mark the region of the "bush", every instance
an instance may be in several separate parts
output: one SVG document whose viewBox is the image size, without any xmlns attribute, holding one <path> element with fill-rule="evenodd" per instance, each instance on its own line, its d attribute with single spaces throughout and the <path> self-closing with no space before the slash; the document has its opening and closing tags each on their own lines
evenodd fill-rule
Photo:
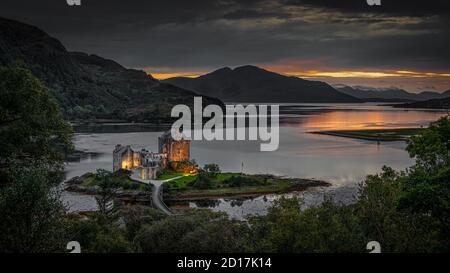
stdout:
<svg viewBox="0 0 450 273">
<path fill-rule="evenodd" d="M 214 188 L 215 184 L 210 176 L 203 172 L 202 172 L 198 174 L 197 178 L 193 184 L 192 187 L 199 189 L 209 189 Z"/>
<path fill-rule="evenodd" d="M 207 164 L 203 167 L 203 171 L 207 174 L 212 177 L 217 177 L 217 176 L 221 171 L 218 165 L 216 164 Z"/>
</svg>

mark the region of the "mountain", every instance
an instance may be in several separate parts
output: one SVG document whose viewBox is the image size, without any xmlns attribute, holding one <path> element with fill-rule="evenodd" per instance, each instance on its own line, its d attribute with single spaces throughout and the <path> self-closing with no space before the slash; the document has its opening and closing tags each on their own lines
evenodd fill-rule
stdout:
<svg viewBox="0 0 450 273">
<path fill-rule="evenodd" d="M 279 103 L 288 102 L 329 103 L 360 102 L 360 100 L 351 96 L 339 92 L 329 85 L 323 82 L 306 80 L 296 77 L 290 77 L 282 75 L 259 68 L 255 66 L 246 65 L 232 69 L 226 67 L 196 78 L 179 77 L 167 79 L 164 82 L 168 83 L 205 95 L 216 97 L 225 101 L 234 102 L 268 102 Z"/>
<path fill-rule="evenodd" d="M 445 98 L 438 99 L 434 99 L 423 101 L 409 103 L 392 105 L 394 106 L 392 107 L 403 108 L 414 108 L 435 109 L 450 109 L 450 97 Z"/>
<path fill-rule="evenodd" d="M 439 93 L 431 91 L 424 91 L 417 94 L 418 97 L 424 100 L 435 99 L 444 98 L 448 96 L 450 96 L 450 94 L 446 95 L 444 94 L 446 93 Z"/>
<path fill-rule="evenodd" d="M 376 88 L 361 86 L 354 86 L 352 87 L 344 85 L 335 85 L 334 87 L 339 91 L 346 94 L 362 99 L 366 101 L 389 101 L 393 102 L 402 101 L 417 101 L 433 99 L 440 98 L 444 98 L 450 96 L 450 92 L 448 91 L 441 93 L 429 91 L 425 91 L 420 93 L 411 93 L 399 88 Z"/>
<path fill-rule="evenodd" d="M 445 98 L 450 97 L 450 90 L 448 90 L 442 93 L 442 97 Z"/>
<path fill-rule="evenodd" d="M 166 83 L 161 82 L 149 76 L 143 71 L 128 69 L 113 61 L 102 58 L 98 56 L 79 52 L 68 52 L 60 42 L 36 27 L 11 20 L 0 18 L 0 66 L 12 67 L 18 66 L 27 68 L 45 84 L 56 98 L 66 118 L 71 119 L 79 119 L 102 118 L 126 119 L 132 121 L 144 121 L 169 119 L 172 106 L 180 103 L 189 105 L 193 105 L 193 97 L 198 94 Z M 204 104 L 213 103 L 223 105 L 220 100 L 204 97 Z"/>
</svg>

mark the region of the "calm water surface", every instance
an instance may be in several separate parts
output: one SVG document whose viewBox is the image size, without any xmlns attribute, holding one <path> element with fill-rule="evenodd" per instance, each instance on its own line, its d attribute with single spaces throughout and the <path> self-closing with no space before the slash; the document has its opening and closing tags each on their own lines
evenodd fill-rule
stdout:
<svg viewBox="0 0 450 273">
<path fill-rule="evenodd" d="M 259 142 L 241 141 L 192 141 L 191 156 L 200 165 L 208 163 L 218 163 L 223 171 L 239 172 L 243 168 L 246 173 L 267 173 L 294 177 L 322 179 L 332 183 L 333 187 L 316 189 L 301 193 L 293 193 L 288 195 L 300 195 L 304 200 L 306 206 L 317 204 L 326 196 L 331 196 L 335 201 L 350 202 L 354 197 L 357 185 L 366 175 L 378 173 L 384 164 L 399 170 L 407 168 L 413 163 L 404 149 L 406 145 L 402 142 L 387 142 L 378 144 L 375 142 L 313 134 L 309 132 L 324 130 L 359 129 L 392 128 L 426 126 L 429 122 L 437 119 L 446 113 L 437 111 L 406 110 L 368 104 L 343 104 L 337 105 L 321 104 L 284 105 L 280 108 L 280 139 L 279 150 L 272 152 L 259 152 Z M 107 133 L 97 134 L 77 134 L 75 138 L 76 149 L 92 153 L 79 161 L 68 163 L 66 168 L 68 179 L 100 168 L 112 170 L 112 150 L 116 144 L 129 144 L 138 149 L 146 148 L 157 152 L 157 138 L 162 132 L 152 132 Z M 218 211 L 224 211 L 233 217 L 240 218 L 248 214 L 262 214 L 278 195 L 268 195 L 248 200 L 220 200 L 206 204 L 190 203 L 191 207 L 205 206 Z M 95 200 L 91 197 L 64 192 L 63 199 L 69 208 L 74 211 L 95 209 Z"/>
</svg>

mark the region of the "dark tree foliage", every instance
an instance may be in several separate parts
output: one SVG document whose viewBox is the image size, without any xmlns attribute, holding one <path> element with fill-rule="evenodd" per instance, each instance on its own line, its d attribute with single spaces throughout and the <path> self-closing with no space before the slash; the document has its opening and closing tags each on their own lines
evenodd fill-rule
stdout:
<svg viewBox="0 0 450 273">
<path fill-rule="evenodd" d="M 194 189 L 195 188 L 202 189 L 209 189 L 213 187 L 215 183 L 214 182 L 211 176 L 209 175 L 205 172 L 200 172 L 197 177 L 197 178 L 193 184 Z"/>
<path fill-rule="evenodd" d="M 403 191 L 399 203 L 400 208 L 411 213 L 415 213 L 428 216 L 438 222 L 438 227 L 434 231 L 439 233 L 442 244 L 438 250 L 445 251 L 450 251 L 450 117 L 446 116 L 430 124 L 429 128 L 411 139 L 408 145 L 407 149 L 411 156 L 416 159 L 416 164 L 410 169 L 410 173 L 405 180 Z"/>
<path fill-rule="evenodd" d="M 53 184 L 45 168 L 34 167 L 28 168 L 14 169 L 11 173 L 11 177 L 12 183 L 5 187 L 0 188 L 0 252 L 22 252 L 26 253 L 35 252 L 62 252 L 65 248 L 68 236 L 65 230 L 65 223 L 64 219 L 65 211 L 57 193 L 53 188 Z"/>
<path fill-rule="evenodd" d="M 212 177 L 216 177 L 221 171 L 218 165 L 216 164 L 205 164 L 203 168 L 203 171 L 207 174 Z"/>
<path fill-rule="evenodd" d="M 137 234 L 134 240 L 138 251 L 142 252 L 163 253 L 180 253 L 187 252 L 210 253 L 239 252 L 245 251 L 248 246 L 248 227 L 239 221 L 230 220 L 227 215 L 206 210 L 198 210 L 179 215 L 170 216 L 151 225 L 144 225 Z"/>
<path fill-rule="evenodd" d="M 409 152 L 410 156 L 416 159 L 416 165 L 412 168 L 421 168 L 427 171 L 435 170 L 450 165 L 450 116 L 440 118 L 437 122 L 432 122 L 428 128 L 420 133 L 416 136 L 412 136 L 406 149 Z"/>
<path fill-rule="evenodd" d="M 112 172 L 102 169 L 98 169 L 95 175 L 94 179 L 99 188 L 98 193 L 96 197 L 97 205 L 98 203 L 99 212 L 106 216 L 111 217 L 117 212 L 114 202 L 115 199 L 119 190 L 120 184 L 118 178 L 114 176 Z"/>
<path fill-rule="evenodd" d="M 363 252 L 365 245 L 365 240 L 352 207 L 338 206 L 328 201 L 317 207 L 308 209 L 303 212 L 300 208 L 300 200 L 296 198 L 282 198 L 275 203 L 266 216 L 255 217 L 251 219 L 252 235 L 251 237 L 255 246 L 255 252 L 272 252 L 281 253 L 304 252 Z"/>
<path fill-rule="evenodd" d="M 105 219 L 105 215 L 97 212 L 94 212 L 89 215 L 88 219 L 82 219 L 74 215 L 68 216 L 67 225 L 67 232 L 70 236 L 68 241 L 76 241 L 80 243 L 82 253 L 123 253 L 132 251 L 132 245 L 126 238 L 124 230 L 116 223 L 112 223 L 109 219 Z"/>
<path fill-rule="evenodd" d="M 32 166 L 36 164 L 45 165 L 56 170 L 60 168 L 64 154 L 72 149 L 71 136 L 72 138 L 72 130 L 69 124 L 63 120 L 58 106 L 53 98 L 40 81 L 27 70 L 20 68 L 0 68 L 0 144 L 0 170 L 3 174 L 7 174 L 8 170 L 12 167 L 25 166 Z"/>
<path fill-rule="evenodd" d="M 0 242 L 0 252 L 64 252 L 67 235 L 65 228 L 65 213 L 64 208 L 60 201 L 55 187 L 61 180 L 63 159 L 64 153 L 70 151 L 72 147 L 71 141 L 72 131 L 70 126 L 64 121 L 57 105 L 51 96 L 39 81 L 27 70 L 20 68 L 0 68 L 0 179 Z"/>
<path fill-rule="evenodd" d="M 138 231 L 145 225 L 151 225 L 165 218 L 167 216 L 160 211 L 156 209 L 150 208 L 143 206 L 135 205 L 137 206 L 127 206 L 122 209 L 122 213 L 123 219 L 126 229 L 127 240 L 133 241 Z"/>
</svg>

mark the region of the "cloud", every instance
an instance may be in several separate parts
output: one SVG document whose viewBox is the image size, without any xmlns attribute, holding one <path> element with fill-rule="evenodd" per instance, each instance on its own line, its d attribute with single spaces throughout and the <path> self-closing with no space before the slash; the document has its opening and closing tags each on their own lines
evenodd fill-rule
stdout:
<svg viewBox="0 0 450 273">
<path fill-rule="evenodd" d="M 62 41 L 69 50 L 83 51 L 114 59 L 129 67 L 151 69 L 159 73 L 181 73 L 193 75 L 225 66 L 236 66 L 244 64 L 275 64 L 285 60 L 321 60 L 314 69 L 318 70 L 326 66 L 348 71 L 375 70 L 450 71 L 450 30 L 449 1 L 424 1 L 382 0 L 382 7 L 369 7 L 364 0 L 329 1 L 309 0 L 162 0 L 158 1 L 136 0 L 84 0 L 81 7 L 68 7 L 64 0 L 44 0 L 36 1 L 14 0 L 2 0 L 0 7 L 0 16 L 8 17 L 38 26 Z"/>
</svg>

